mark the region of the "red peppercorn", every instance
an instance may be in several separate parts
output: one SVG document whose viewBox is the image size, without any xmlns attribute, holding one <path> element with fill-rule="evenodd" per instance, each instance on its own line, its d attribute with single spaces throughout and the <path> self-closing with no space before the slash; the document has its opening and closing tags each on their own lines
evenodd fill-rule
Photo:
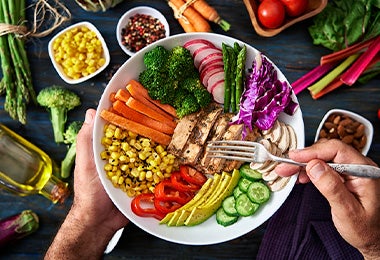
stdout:
<svg viewBox="0 0 380 260">
<path fill-rule="evenodd" d="M 141 14 L 136 14 L 131 17 L 126 27 L 122 29 L 122 44 L 128 49 L 133 52 L 137 52 L 146 46 L 156 41 L 165 37 L 166 31 L 164 26 L 158 19 L 153 17 L 149 15 Z"/>
</svg>

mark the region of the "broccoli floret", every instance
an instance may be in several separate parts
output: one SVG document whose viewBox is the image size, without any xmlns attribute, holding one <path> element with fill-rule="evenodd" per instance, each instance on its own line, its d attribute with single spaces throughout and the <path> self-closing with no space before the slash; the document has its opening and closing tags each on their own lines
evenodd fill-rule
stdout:
<svg viewBox="0 0 380 260">
<path fill-rule="evenodd" d="M 172 106 L 176 109 L 180 108 L 182 106 L 183 102 L 188 95 L 190 95 L 190 93 L 186 90 L 182 88 L 180 88 L 175 91 L 174 99 L 172 101 Z"/>
<path fill-rule="evenodd" d="M 166 47 L 160 46 L 156 46 L 156 47 L 149 51 L 145 53 L 143 59 L 144 63 L 147 68 L 152 69 L 162 70 L 166 68 L 166 65 L 169 57 L 170 51 L 165 48 Z"/>
<path fill-rule="evenodd" d="M 195 71 L 194 62 L 192 56 L 189 50 L 181 46 L 176 46 L 171 50 L 170 55 L 168 61 L 168 74 L 169 78 L 170 78 L 177 81 L 181 81 L 191 73 L 191 74 Z"/>
<path fill-rule="evenodd" d="M 194 75 L 184 79 L 180 84 L 180 87 L 187 90 L 190 93 L 195 96 L 196 99 L 198 104 L 202 107 L 206 107 L 212 100 L 212 96 L 201 82 L 198 75 Z"/>
<path fill-rule="evenodd" d="M 181 118 L 187 115 L 195 112 L 199 110 L 200 107 L 195 98 L 193 95 L 186 95 L 184 99 L 181 105 L 181 106 L 176 109 L 176 112 L 179 118 Z"/>
<path fill-rule="evenodd" d="M 45 107 L 49 112 L 54 134 L 54 138 L 56 143 L 63 143 L 64 139 L 65 124 L 67 120 L 67 112 L 80 105 L 81 103 L 79 96 L 73 92 L 60 86 L 54 85 L 53 86 L 42 89 L 39 93 L 37 97 L 37 101 L 39 105 Z"/>
<path fill-rule="evenodd" d="M 69 146 L 68 150 L 65 156 L 65 157 L 61 163 L 61 177 L 63 178 L 67 178 L 70 176 L 71 170 L 75 160 L 76 152 L 76 140 L 78 133 L 84 123 L 81 121 L 73 121 L 68 127 L 65 132 L 64 135 L 64 143 L 68 144 Z"/>
</svg>

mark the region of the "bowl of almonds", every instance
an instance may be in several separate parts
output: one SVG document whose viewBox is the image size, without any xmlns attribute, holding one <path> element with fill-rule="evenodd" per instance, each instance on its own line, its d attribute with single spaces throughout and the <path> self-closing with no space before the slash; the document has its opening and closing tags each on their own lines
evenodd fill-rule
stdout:
<svg viewBox="0 0 380 260">
<path fill-rule="evenodd" d="M 360 115 L 350 111 L 341 109 L 332 109 L 326 113 L 321 122 L 316 133 L 315 142 L 322 138 L 333 139 L 339 139 L 348 144 L 352 146 L 364 155 L 368 153 L 372 141 L 373 135 L 373 127 L 369 120 Z"/>
</svg>

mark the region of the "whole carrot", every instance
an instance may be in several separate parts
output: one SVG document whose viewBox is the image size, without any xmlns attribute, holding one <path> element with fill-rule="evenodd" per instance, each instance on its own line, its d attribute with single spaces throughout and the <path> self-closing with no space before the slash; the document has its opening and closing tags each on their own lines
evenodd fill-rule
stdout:
<svg viewBox="0 0 380 260">
<path fill-rule="evenodd" d="M 220 17 L 220 16 L 214 7 L 210 6 L 205 0 L 187 0 L 185 1 L 189 4 L 199 13 L 206 19 L 219 25 L 224 31 L 228 31 L 230 28 L 230 24 L 226 21 Z"/>
<path fill-rule="evenodd" d="M 207 20 L 191 6 L 187 6 L 183 11 L 182 14 L 194 28 L 196 32 L 210 32 L 211 28 Z M 169 6 L 171 6 L 174 11 L 176 18 L 181 17 L 181 13 L 178 11 L 182 9 L 180 8 L 186 4 L 184 1 L 180 0 L 169 0 L 168 2 Z"/>
</svg>

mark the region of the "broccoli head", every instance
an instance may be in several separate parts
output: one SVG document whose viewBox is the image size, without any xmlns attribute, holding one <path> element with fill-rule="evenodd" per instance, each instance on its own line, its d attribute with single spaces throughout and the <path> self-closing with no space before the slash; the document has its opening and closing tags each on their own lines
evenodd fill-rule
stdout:
<svg viewBox="0 0 380 260">
<path fill-rule="evenodd" d="M 194 62 L 191 54 L 189 50 L 181 46 L 176 46 L 171 50 L 170 55 L 168 61 L 168 77 L 174 80 L 179 81 L 180 81 L 186 77 L 190 74 L 193 74 L 195 69 Z"/>
<path fill-rule="evenodd" d="M 75 93 L 70 90 L 64 88 L 60 86 L 55 85 L 42 89 L 37 96 L 37 101 L 39 105 L 45 107 L 49 112 L 54 134 L 54 138 L 56 143 L 60 143 L 64 141 L 65 124 L 67 120 L 67 112 L 73 109 L 81 104 L 79 96 Z"/>
<path fill-rule="evenodd" d="M 181 118 L 187 115 L 195 112 L 199 110 L 200 107 L 195 98 L 193 95 L 189 95 L 185 96 L 182 102 L 181 106 L 176 109 L 176 112 L 179 118 Z"/>
<path fill-rule="evenodd" d="M 68 150 L 65 156 L 65 157 L 61 163 L 61 176 L 62 178 L 66 178 L 70 176 L 71 170 L 73 165 L 75 161 L 76 151 L 76 140 L 78 133 L 84 123 L 81 121 L 73 121 L 67 128 L 64 134 L 64 143 L 68 144 L 69 146 Z"/>
<path fill-rule="evenodd" d="M 169 57 L 170 51 L 165 48 L 165 47 L 159 45 L 157 46 L 151 50 L 145 53 L 143 59 L 145 66 L 150 69 L 156 69 L 161 70 L 165 69 L 167 62 Z"/>
<path fill-rule="evenodd" d="M 206 107 L 212 100 L 212 95 L 208 92 L 206 88 L 201 82 L 198 75 L 194 75 L 186 78 L 180 83 L 180 87 L 186 90 L 194 95 L 200 107 Z"/>
</svg>

